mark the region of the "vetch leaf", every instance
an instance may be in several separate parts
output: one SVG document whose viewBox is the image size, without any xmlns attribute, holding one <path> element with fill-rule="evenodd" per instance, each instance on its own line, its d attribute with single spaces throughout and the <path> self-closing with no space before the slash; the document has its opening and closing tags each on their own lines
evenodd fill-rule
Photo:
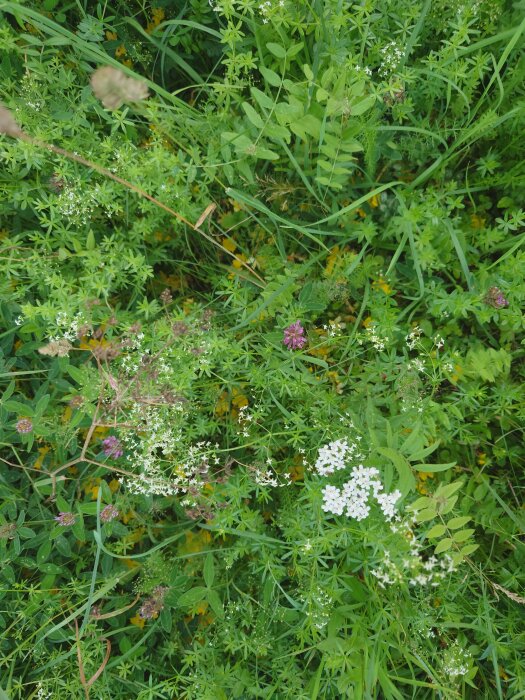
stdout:
<svg viewBox="0 0 525 700">
<path fill-rule="evenodd" d="M 447 524 L 447 527 L 452 530 L 460 528 L 467 524 L 471 519 L 469 516 L 458 516 L 460 517 L 455 517 L 449 520 Z"/>
<path fill-rule="evenodd" d="M 466 541 L 475 531 L 474 529 L 466 529 L 462 530 L 457 531 L 459 532 L 454 533 L 453 538 L 454 542 L 459 543 Z"/>
<path fill-rule="evenodd" d="M 452 547 L 453 541 L 451 538 L 445 538 L 439 542 L 435 548 L 434 552 L 436 555 L 447 551 Z"/>
<path fill-rule="evenodd" d="M 241 106 L 246 114 L 246 115 L 249 120 L 256 128 L 261 129 L 264 127 L 264 123 L 261 117 L 252 106 L 247 102 L 243 102 Z"/>
<path fill-rule="evenodd" d="M 446 526 L 440 523 L 435 525 L 427 532 L 426 537 L 429 538 L 437 538 L 442 536 L 446 531 Z"/>
<path fill-rule="evenodd" d="M 279 44 L 272 42 L 270 42 L 265 45 L 271 53 L 276 57 L 282 59 L 286 57 L 286 50 Z"/>
<path fill-rule="evenodd" d="M 203 573 L 204 580 L 207 587 L 211 588 L 213 585 L 215 573 L 213 554 L 208 553 L 205 559 Z"/>
</svg>

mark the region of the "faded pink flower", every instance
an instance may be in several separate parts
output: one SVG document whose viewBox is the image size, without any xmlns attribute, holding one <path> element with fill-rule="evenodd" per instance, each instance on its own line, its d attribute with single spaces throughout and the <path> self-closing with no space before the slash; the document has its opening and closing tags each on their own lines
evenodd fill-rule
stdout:
<svg viewBox="0 0 525 700">
<path fill-rule="evenodd" d="M 497 287 L 491 287 L 488 291 L 484 299 L 485 303 L 492 306 L 497 309 L 505 307 L 509 305 L 508 301 L 501 290 Z"/>
<path fill-rule="evenodd" d="M 290 349 L 299 349 L 303 348 L 307 341 L 304 329 L 302 326 L 300 321 L 297 321 L 284 329 L 284 334 L 283 343 Z"/>
<path fill-rule="evenodd" d="M 74 514 L 70 512 L 61 512 L 53 519 L 58 522 L 60 526 L 66 527 L 74 525 L 76 521 Z"/>
<path fill-rule="evenodd" d="M 110 504 L 105 506 L 102 510 L 100 514 L 100 520 L 105 523 L 109 522 L 113 520 L 119 516 L 119 512 L 117 508 L 113 505 Z"/>
<path fill-rule="evenodd" d="M 31 420 L 27 418 L 21 418 L 16 424 L 16 429 L 18 433 L 23 434 L 31 433 L 33 429 L 33 424 Z"/>
<path fill-rule="evenodd" d="M 123 450 L 120 441 L 116 436 L 110 436 L 102 441 L 103 449 L 104 454 L 109 457 L 118 458 L 123 455 Z"/>
</svg>

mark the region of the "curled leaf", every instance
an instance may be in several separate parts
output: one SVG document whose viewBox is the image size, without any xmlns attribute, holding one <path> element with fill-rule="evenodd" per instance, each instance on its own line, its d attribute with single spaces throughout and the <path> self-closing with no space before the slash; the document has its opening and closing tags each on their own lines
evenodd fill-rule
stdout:
<svg viewBox="0 0 525 700">
<path fill-rule="evenodd" d="M 95 95 L 107 109 L 118 109 L 123 103 L 140 101 L 148 97 L 148 89 L 144 83 L 128 76 L 121 70 L 109 66 L 105 66 L 95 70 L 91 77 L 91 86 Z"/>
</svg>

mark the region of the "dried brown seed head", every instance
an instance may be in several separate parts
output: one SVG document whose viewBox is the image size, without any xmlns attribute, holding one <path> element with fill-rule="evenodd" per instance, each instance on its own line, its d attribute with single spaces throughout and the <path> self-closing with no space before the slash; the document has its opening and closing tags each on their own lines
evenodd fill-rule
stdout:
<svg viewBox="0 0 525 700">
<path fill-rule="evenodd" d="M 8 110 L 0 101 L 0 132 L 5 134 L 16 138 L 22 135 L 23 131 L 17 123 L 10 110 Z"/>
<path fill-rule="evenodd" d="M 146 85 L 142 82 L 128 76 L 121 70 L 109 66 L 105 66 L 94 71 L 91 77 L 91 85 L 95 95 L 107 109 L 118 109 L 123 103 L 140 101 L 147 98 L 149 94 Z"/>
</svg>

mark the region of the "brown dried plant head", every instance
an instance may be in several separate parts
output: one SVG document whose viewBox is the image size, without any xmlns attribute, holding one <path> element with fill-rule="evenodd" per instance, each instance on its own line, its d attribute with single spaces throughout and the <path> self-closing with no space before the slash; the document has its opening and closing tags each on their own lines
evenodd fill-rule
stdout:
<svg viewBox="0 0 525 700">
<path fill-rule="evenodd" d="M 121 70 L 109 66 L 105 66 L 95 70 L 91 77 L 91 86 L 95 95 L 107 109 L 118 109 L 123 103 L 140 101 L 147 98 L 149 94 L 146 85 L 142 82 L 128 76 Z"/>
<path fill-rule="evenodd" d="M 15 138 L 20 137 L 23 133 L 23 131 L 14 118 L 10 110 L 8 110 L 0 101 L 0 133 L 6 134 Z"/>
<path fill-rule="evenodd" d="M 52 341 L 46 345 L 38 349 L 39 353 L 43 355 L 47 355 L 53 357 L 62 357 L 67 356 L 72 346 L 67 339 L 60 339 L 56 341 Z"/>
</svg>

